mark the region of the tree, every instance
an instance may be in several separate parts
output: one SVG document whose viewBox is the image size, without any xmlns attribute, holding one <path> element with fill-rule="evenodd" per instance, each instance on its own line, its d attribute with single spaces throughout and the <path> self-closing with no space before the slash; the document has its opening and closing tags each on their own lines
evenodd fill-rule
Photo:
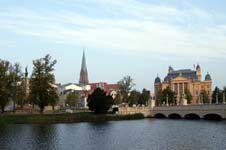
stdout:
<svg viewBox="0 0 226 150">
<path fill-rule="evenodd" d="M 150 98 L 150 91 L 148 91 L 144 88 L 142 91 L 142 92 L 138 100 L 138 104 L 140 104 L 143 105 L 141 104 L 146 105 L 148 101 Z"/>
<path fill-rule="evenodd" d="M 167 99 L 168 99 L 168 103 L 171 104 L 175 104 L 175 99 L 176 101 L 175 94 L 168 86 L 167 88 L 162 91 L 160 91 L 158 92 L 157 101 L 157 105 L 159 105 L 165 103 L 166 104 L 167 103 Z"/>
<path fill-rule="evenodd" d="M 226 100 L 226 87 L 224 87 L 223 90 L 223 101 L 225 104 Z"/>
<path fill-rule="evenodd" d="M 28 86 L 28 74 L 27 67 L 25 68 L 25 72 L 21 77 L 21 79 L 18 90 L 17 89 L 18 94 L 17 99 L 17 104 L 20 105 L 21 108 L 23 108 L 24 104 L 28 102 L 28 94 L 29 90 L 27 86 Z"/>
<path fill-rule="evenodd" d="M 11 85 L 9 73 L 9 67 L 10 63 L 8 61 L 2 60 L 0 58 L 0 102 L 1 112 L 4 113 L 5 106 L 8 104 L 10 97 L 10 85 Z"/>
<path fill-rule="evenodd" d="M 160 90 L 157 92 L 156 101 L 156 105 L 158 106 L 162 104 L 163 102 L 163 98 L 164 100 L 163 96 L 163 92 L 164 91 Z"/>
<path fill-rule="evenodd" d="M 202 92 L 201 90 L 201 95 L 203 103 L 209 103 L 209 97 L 208 93 L 204 90 Z"/>
<path fill-rule="evenodd" d="M 220 90 L 217 86 L 213 92 L 212 97 L 212 103 L 217 103 L 217 99 L 218 99 L 218 103 L 222 103 L 223 101 L 223 94 L 221 90 Z"/>
<path fill-rule="evenodd" d="M 120 92 L 117 92 L 117 93 L 114 99 L 114 104 L 116 104 L 117 105 L 122 103 L 122 96 Z"/>
<path fill-rule="evenodd" d="M 101 89 L 100 88 L 96 88 L 93 93 L 89 95 L 87 100 L 89 109 L 92 111 L 94 111 L 96 113 L 107 113 L 109 109 L 113 104 L 113 99 L 111 95 L 107 95 L 106 92 L 105 92 Z"/>
<path fill-rule="evenodd" d="M 130 76 L 126 76 L 118 82 L 119 86 L 119 91 L 120 91 L 123 98 L 123 102 L 128 102 L 128 95 L 129 93 L 132 89 L 135 84 L 134 85 L 133 80 Z"/>
<path fill-rule="evenodd" d="M 55 107 L 59 100 L 59 97 L 55 90 L 56 89 L 51 89 L 49 92 L 49 103 L 52 107 L 52 110 L 55 110 Z"/>
<path fill-rule="evenodd" d="M 190 91 L 191 90 L 185 89 L 185 99 L 186 99 L 188 104 L 191 104 L 192 99 L 192 95 Z"/>
<path fill-rule="evenodd" d="M 69 93 L 67 96 L 66 100 L 66 104 L 68 104 L 70 106 L 76 106 L 77 102 L 78 104 L 79 99 L 78 95 L 74 93 Z"/>
<path fill-rule="evenodd" d="M 9 75 L 10 75 L 11 85 L 10 91 L 12 99 L 13 99 L 13 111 L 15 114 L 15 104 L 18 103 L 19 99 L 22 98 L 23 100 L 23 92 L 22 79 L 23 75 L 21 69 L 21 67 L 19 63 L 15 63 L 15 64 L 10 66 Z"/>
<path fill-rule="evenodd" d="M 133 104 L 137 104 L 138 102 L 138 100 L 141 94 L 139 94 L 141 93 L 135 90 L 131 91 L 131 92 L 128 98 L 128 100 L 129 106 L 133 106 Z"/>
<path fill-rule="evenodd" d="M 26 102 L 26 88 L 25 90 L 26 87 L 24 82 L 23 80 L 19 86 L 18 85 L 17 92 L 17 104 L 20 105 L 20 108 L 24 108 L 23 107 Z"/>
<path fill-rule="evenodd" d="M 33 70 L 30 81 L 30 95 L 29 93 L 31 103 L 34 105 L 35 104 L 39 106 L 41 114 L 43 111 L 45 106 L 47 106 L 52 98 L 51 91 L 55 88 L 51 85 L 53 85 L 55 81 L 55 77 L 53 73 L 52 73 L 54 70 L 54 68 L 53 68 L 56 63 L 56 60 L 51 61 L 51 56 L 49 55 L 47 55 L 43 58 L 41 58 L 33 61 Z"/>
</svg>

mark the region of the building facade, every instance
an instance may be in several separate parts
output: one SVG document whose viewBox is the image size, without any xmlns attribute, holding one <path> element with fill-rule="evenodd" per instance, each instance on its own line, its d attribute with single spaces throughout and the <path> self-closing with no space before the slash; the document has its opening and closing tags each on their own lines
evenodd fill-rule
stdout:
<svg viewBox="0 0 226 150">
<path fill-rule="evenodd" d="M 79 97 L 79 102 L 77 106 L 78 109 L 88 108 L 87 105 L 87 101 L 88 95 L 92 93 L 96 88 L 100 88 L 104 90 L 107 94 L 112 95 L 113 99 L 117 93 L 118 88 L 119 88 L 118 84 L 109 84 L 105 82 L 89 83 L 87 66 L 86 63 L 85 52 L 83 52 L 81 69 L 80 74 L 79 82 L 78 84 L 74 83 L 71 83 L 60 85 L 57 87 L 57 92 L 60 98 L 59 104 L 61 107 L 65 107 L 66 104 L 65 103 L 67 96 L 70 93 L 76 93 Z"/>
<path fill-rule="evenodd" d="M 187 69 L 178 70 L 174 70 L 171 66 L 169 67 L 167 76 L 165 77 L 163 81 L 158 77 L 156 77 L 154 85 L 155 94 L 155 98 L 156 100 L 158 96 L 158 92 L 163 90 L 167 88 L 168 87 L 175 93 L 176 97 L 176 103 L 177 105 L 181 105 L 183 104 L 183 100 L 185 96 L 185 89 L 189 90 L 192 96 L 192 99 L 191 104 L 198 104 L 203 102 L 203 98 L 201 93 L 205 90 L 209 97 L 209 103 L 211 103 L 212 89 L 212 81 L 211 77 L 209 73 L 206 74 L 204 81 L 202 81 L 201 70 L 201 69 L 200 65 L 197 65 L 195 70 Z"/>
</svg>

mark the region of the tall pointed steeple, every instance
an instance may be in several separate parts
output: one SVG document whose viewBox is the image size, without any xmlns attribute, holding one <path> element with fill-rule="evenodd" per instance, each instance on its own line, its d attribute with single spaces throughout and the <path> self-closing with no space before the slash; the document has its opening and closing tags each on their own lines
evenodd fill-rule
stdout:
<svg viewBox="0 0 226 150">
<path fill-rule="evenodd" d="M 82 64 L 81 67 L 80 75 L 79 84 L 84 85 L 88 85 L 89 83 L 88 77 L 88 73 L 86 64 L 85 51 L 83 50 Z"/>
</svg>

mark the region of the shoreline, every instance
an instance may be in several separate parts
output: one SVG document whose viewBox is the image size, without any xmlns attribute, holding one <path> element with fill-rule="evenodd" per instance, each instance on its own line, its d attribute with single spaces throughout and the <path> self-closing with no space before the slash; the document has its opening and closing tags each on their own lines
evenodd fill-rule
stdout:
<svg viewBox="0 0 226 150">
<path fill-rule="evenodd" d="M 134 114 L 123 115 L 119 114 L 96 114 L 88 112 L 79 112 L 81 113 L 76 113 L 68 114 L 70 113 L 58 114 L 41 114 L 21 115 L 0 115 L 0 124 L 51 124 L 66 123 L 70 123 L 89 122 L 94 122 L 109 121 L 113 121 L 132 120 L 136 120 L 143 119 L 145 118 L 143 114 L 140 113 Z"/>
</svg>

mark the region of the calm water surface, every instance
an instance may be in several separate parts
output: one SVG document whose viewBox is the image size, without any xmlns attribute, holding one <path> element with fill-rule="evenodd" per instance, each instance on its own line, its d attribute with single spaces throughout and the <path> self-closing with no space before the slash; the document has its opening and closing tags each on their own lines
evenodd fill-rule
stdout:
<svg viewBox="0 0 226 150">
<path fill-rule="evenodd" d="M 194 149 L 209 150 L 226 150 L 226 122 L 222 121 L 218 122 L 205 121 L 169 120 L 145 119 L 147 120 L 129 121 L 108 122 L 98 123 L 82 123 L 66 124 L 44 125 L 10 125 L 0 126 L 0 150 L 81 150 L 153 150 L 190 150 Z"/>
</svg>

